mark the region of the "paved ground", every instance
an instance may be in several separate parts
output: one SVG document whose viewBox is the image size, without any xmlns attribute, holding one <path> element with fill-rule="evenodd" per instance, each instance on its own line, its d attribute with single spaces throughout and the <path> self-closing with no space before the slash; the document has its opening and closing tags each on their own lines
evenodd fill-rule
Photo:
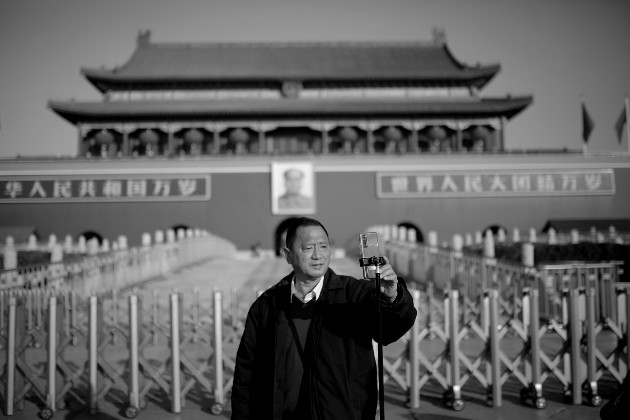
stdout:
<svg viewBox="0 0 630 420">
<path fill-rule="evenodd" d="M 420 408 L 410 410 L 406 407 L 405 397 L 389 390 L 386 397 L 385 413 L 388 420 L 444 420 L 467 419 L 502 420 L 519 420 L 544 418 L 582 420 L 599 418 L 599 408 L 578 405 L 574 406 L 563 403 L 560 398 L 549 398 L 547 408 L 540 410 L 522 404 L 516 394 L 504 395 L 503 406 L 495 408 L 486 406 L 484 396 L 477 393 L 464 393 L 465 408 L 458 412 L 444 406 L 441 401 L 440 394 L 427 392 L 421 395 Z M 211 299 L 212 291 L 217 288 L 221 289 L 262 287 L 272 284 L 291 270 L 283 259 L 258 259 L 238 258 L 231 260 L 214 260 L 188 268 L 145 286 L 142 290 L 152 293 L 155 289 L 163 293 L 168 293 L 175 289 L 183 291 L 196 289 L 201 301 Z M 216 418 L 221 419 L 230 418 L 229 404 L 223 413 L 218 416 L 211 415 L 208 406 L 188 401 L 180 414 L 173 414 L 165 403 L 150 401 L 136 418 L 157 420 L 174 419 L 191 420 Z M 99 408 L 100 412 L 91 416 L 84 407 L 71 405 L 55 413 L 55 418 L 70 419 L 122 419 L 126 418 L 120 408 L 121 404 L 106 403 Z M 360 276 L 360 270 L 357 263 L 348 259 L 339 259 L 332 262 L 331 267 L 339 273 Z M 19 419 L 37 419 L 40 409 L 33 404 L 27 403 L 23 410 L 17 411 L 12 418 Z"/>
</svg>

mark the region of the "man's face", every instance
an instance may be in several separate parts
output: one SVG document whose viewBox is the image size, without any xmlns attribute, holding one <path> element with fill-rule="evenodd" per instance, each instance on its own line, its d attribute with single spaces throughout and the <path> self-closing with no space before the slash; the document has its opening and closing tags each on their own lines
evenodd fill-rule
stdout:
<svg viewBox="0 0 630 420">
<path fill-rule="evenodd" d="M 285 175 L 285 186 L 287 194 L 295 195 L 299 194 L 301 189 L 303 176 L 302 173 L 296 170 L 290 170 Z"/>
<path fill-rule="evenodd" d="M 325 231 L 319 226 L 301 226 L 296 233 L 296 237 L 291 249 L 285 248 L 285 256 L 288 263 L 293 267 L 296 276 L 296 280 L 314 280 L 324 275 L 330 263 L 330 258 L 331 252 L 328 238 Z"/>
</svg>

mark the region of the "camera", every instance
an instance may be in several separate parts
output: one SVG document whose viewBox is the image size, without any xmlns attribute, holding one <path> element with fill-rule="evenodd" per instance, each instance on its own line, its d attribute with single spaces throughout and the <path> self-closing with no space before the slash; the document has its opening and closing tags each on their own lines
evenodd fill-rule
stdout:
<svg viewBox="0 0 630 420">
<path fill-rule="evenodd" d="M 360 265 L 363 269 L 363 277 L 366 279 L 372 279 L 376 278 L 376 268 L 385 264 L 384 258 L 380 256 L 380 251 L 379 247 L 378 234 L 375 232 L 369 232 L 359 235 L 359 243 L 361 255 L 360 261 Z"/>
</svg>

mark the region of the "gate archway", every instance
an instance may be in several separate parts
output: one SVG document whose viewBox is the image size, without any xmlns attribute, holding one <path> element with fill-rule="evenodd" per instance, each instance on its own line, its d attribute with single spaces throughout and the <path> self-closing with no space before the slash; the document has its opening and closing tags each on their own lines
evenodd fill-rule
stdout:
<svg viewBox="0 0 630 420">
<path fill-rule="evenodd" d="M 416 235 L 416 242 L 419 243 L 424 243 L 424 238 L 423 234 L 421 230 L 418 226 L 413 223 L 409 222 L 402 222 L 397 225 L 399 227 L 404 227 L 408 230 L 406 231 L 413 230 L 414 230 Z"/>
</svg>

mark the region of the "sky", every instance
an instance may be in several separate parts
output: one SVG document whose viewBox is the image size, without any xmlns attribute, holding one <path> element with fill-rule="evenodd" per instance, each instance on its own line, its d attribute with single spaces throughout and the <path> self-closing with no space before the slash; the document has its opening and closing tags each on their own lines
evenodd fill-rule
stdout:
<svg viewBox="0 0 630 420">
<path fill-rule="evenodd" d="M 116 67 L 124 64 L 134 52 L 138 31 L 150 29 L 152 41 L 161 43 L 331 41 L 431 41 L 433 28 L 443 28 L 450 49 L 456 58 L 469 65 L 499 63 L 502 71 L 481 91 L 484 97 L 532 95 L 534 104 L 508 123 L 505 136 L 506 149 L 582 149 L 580 104 L 583 100 L 595 124 L 587 146 L 591 151 L 628 151 L 627 143 L 618 144 L 614 126 L 623 108 L 624 97 L 630 93 L 630 0 L 249 0 L 0 0 L 0 157 L 47 155 L 77 155 L 77 129 L 47 108 L 48 100 L 101 101 L 100 93 L 79 74 L 82 67 Z"/>
</svg>

